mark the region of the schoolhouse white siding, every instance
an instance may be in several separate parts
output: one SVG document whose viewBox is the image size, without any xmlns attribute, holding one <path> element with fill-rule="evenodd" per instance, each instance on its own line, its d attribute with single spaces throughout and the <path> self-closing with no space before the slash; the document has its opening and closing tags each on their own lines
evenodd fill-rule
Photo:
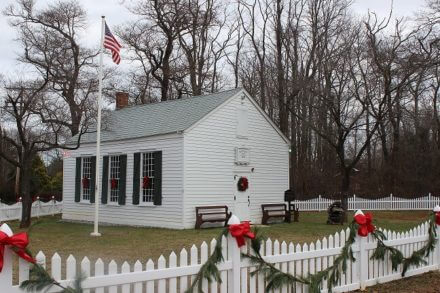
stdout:
<svg viewBox="0 0 440 293">
<path fill-rule="evenodd" d="M 184 183 L 185 197 L 184 201 L 185 215 L 184 223 L 186 228 L 194 227 L 195 219 L 195 207 L 206 205 L 227 205 L 233 212 L 235 208 L 234 194 L 237 188 L 233 177 L 240 174 L 249 178 L 249 196 L 250 220 L 255 223 L 261 223 L 261 204 L 284 202 L 284 191 L 288 189 L 289 171 L 289 145 L 281 136 L 265 116 L 259 111 L 255 102 L 251 101 L 248 95 L 243 91 L 216 109 L 209 115 L 184 133 Z M 245 147 L 249 149 L 250 155 L 250 163 L 246 166 L 235 165 L 235 147 Z M 238 127 L 239 108 L 247 109 L 247 136 L 240 135 Z"/>
<path fill-rule="evenodd" d="M 101 144 L 101 152 L 103 156 L 114 154 L 127 154 L 126 201 L 125 205 L 101 204 L 101 195 L 95 197 L 100 202 L 99 215 L 99 221 L 103 223 L 142 226 L 150 226 L 181 229 L 183 213 L 182 209 L 183 189 L 183 134 L 173 134 L 154 137 L 141 138 L 129 140 L 105 142 Z M 162 151 L 162 206 L 145 206 L 132 204 L 133 184 L 133 157 L 134 153 L 144 151 Z M 78 150 L 72 151 L 70 157 L 64 159 L 63 197 L 64 205 L 62 218 L 66 220 L 85 221 L 94 221 L 94 204 L 74 201 L 75 187 L 75 157 L 96 154 L 96 144 L 92 143 L 82 144 Z M 102 178 L 102 163 L 99 174 Z"/>
<path fill-rule="evenodd" d="M 188 123 L 188 114 L 181 110 L 175 116 L 181 116 L 187 123 L 181 126 L 174 116 L 175 132 L 134 138 L 120 138 L 130 131 L 130 125 L 125 121 L 124 132 L 115 135 L 118 139 L 109 139 L 101 143 L 102 156 L 116 154 L 127 155 L 125 204 L 101 204 L 101 195 L 95 195 L 95 200 L 100 202 L 99 221 L 103 223 L 183 229 L 195 227 L 195 206 L 227 205 L 232 212 L 240 214 L 238 209 L 246 209 L 248 220 L 260 224 L 262 215 L 261 204 L 284 203 L 284 191 L 288 189 L 289 173 L 289 143 L 254 100 L 243 90 L 234 90 L 228 92 L 211 95 L 207 99 L 200 97 L 192 101 L 181 101 L 187 112 L 193 107 L 201 107 L 205 112 L 195 109 L 194 113 L 201 117 L 194 123 Z M 134 154 L 145 151 L 162 151 L 162 205 L 133 205 L 133 176 Z M 78 221 L 94 221 L 94 204 L 87 202 L 75 202 L 75 181 L 76 157 L 93 156 L 96 150 L 96 143 L 87 141 L 77 150 L 71 152 L 69 158 L 64 159 L 64 175 L 63 194 L 64 198 L 63 219 Z M 174 109 L 171 101 L 156 107 L 152 114 L 157 125 L 151 129 L 172 128 L 166 125 L 167 120 L 157 123 L 158 119 L 164 119 L 158 109 L 163 108 L 167 113 Z M 236 148 L 247 148 L 250 157 L 247 165 L 236 164 L 235 152 Z M 243 193 L 237 192 L 237 180 L 241 175 L 249 179 L 249 190 Z M 115 120 L 127 119 L 135 109 L 117 110 Z M 140 108 L 143 117 L 148 114 L 148 108 Z M 136 123 L 144 123 L 141 118 L 137 117 Z M 102 162 L 99 175 L 102 183 Z M 136 134 L 143 129 L 137 129 Z M 105 135 L 110 136 L 109 130 Z"/>
</svg>

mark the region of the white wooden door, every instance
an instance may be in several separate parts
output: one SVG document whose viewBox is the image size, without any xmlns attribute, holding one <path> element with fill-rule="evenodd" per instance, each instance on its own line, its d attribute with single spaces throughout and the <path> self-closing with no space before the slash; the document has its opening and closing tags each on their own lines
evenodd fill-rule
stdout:
<svg viewBox="0 0 440 293">
<path fill-rule="evenodd" d="M 250 219 L 250 191 L 249 187 L 246 191 L 238 191 L 238 181 L 241 177 L 245 177 L 249 180 L 247 181 L 250 182 L 249 173 L 245 173 L 247 174 L 235 174 L 234 179 L 234 187 L 233 185 L 234 191 L 234 214 L 242 221 L 249 221 Z"/>
</svg>

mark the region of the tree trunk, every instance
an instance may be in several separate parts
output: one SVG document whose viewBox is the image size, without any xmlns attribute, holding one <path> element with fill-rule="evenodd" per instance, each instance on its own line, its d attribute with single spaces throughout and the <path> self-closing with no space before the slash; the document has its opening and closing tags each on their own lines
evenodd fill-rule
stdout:
<svg viewBox="0 0 440 293">
<path fill-rule="evenodd" d="M 350 169 L 344 168 L 343 169 L 342 175 L 341 194 L 341 200 L 342 206 L 345 212 L 344 218 L 344 222 L 348 222 L 347 212 L 348 208 L 348 197 L 350 185 Z"/>
<path fill-rule="evenodd" d="M 30 226 L 31 222 L 31 210 L 32 206 L 31 187 L 31 180 L 32 160 L 29 156 L 28 158 L 24 157 L 23 162 L 22 168 L 20 169 L 22 200 L 22 215 L 21 219 L 20 228 L 26 228 Z"/>
</svg>

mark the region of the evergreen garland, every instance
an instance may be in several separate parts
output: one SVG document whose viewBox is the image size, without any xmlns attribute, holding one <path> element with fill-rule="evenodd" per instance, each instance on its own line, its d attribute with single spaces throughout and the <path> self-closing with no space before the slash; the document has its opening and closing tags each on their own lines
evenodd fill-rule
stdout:
<svg viewBox="0 0 440 293">
<path fill-rule="evenodd" d="M 428 264 L 424 258 L 428 257 L 435 247 L 437 234 L 436 231 L 436 222 L 435 220 L 436 214 L 432 212 L 429 218 L 428 239 L 427 243 L 423 247 L 416 251 L 414 251 L 410 257 L 406 258 L 403 255 L 399 250 L 393 247 L 388 246 L 382 241 L 387 240 L 385 235 L 380 231 L 376 231 L 372 234 L 378 242 L 377 247 L 370 259 L 379 260 L 384 260 L 386 252 L 388 252 L 390 256 L 392 263 L 392 267 L 393 271 L 396 271 L 399 265 L 402 264 L 402 277 L 404 276 L 411 265 L 416 266 Z"/>
<path fill-rule="evenodd" d="M 278 289 L 284 286 L 292 286 L 296 283 L 301 283 L 309 286 L 309 291 L 312 293 L 319 293 L 321 290 L 322 282 L 327 279 L 327 287 L 330 293 L 333 287 L 337 285 L 341 277 L 347 270 L 347 260 L 355 261 L 352 249 L 352 245 L 355 241 L 356 235 L 356 224 L 354 221 L 349 225 L 350 233 L 348 238 L 341 250 L 341 254 L 335 258 L 333 265 L 320 272 L 314 274 L 310 274 L 306 277 L 300 277 L 294 276 L 286 272 L 283 272 L 270 263 L 266 262 L 260 254 L 258 250 L 254 249 L 258 244 L 255 242 L 259 241 L 258 237 L 251 242 L 252 247 L 255 255 L 244 254 L 243 256 L 249 259 L 253 264 L 257 266 L 255 270 L 251 273 L 252 275 L 259 274 L 266 276 L 266 292 L 271 292 L 271 290 Z"/>
<path fill-rule="evenodd" d="M 40 292 L 44 290 L 48 290 L 50 287 L 55 286 L 62 288 L 62 293 L 82 293 L 83 291 L 81 286 L 81 282 L 86 278 L 80 274 L 77 276 L 74 282 L 74 287 L 65 287 L 51 277 L 44 267 L 38 264 L 34 264 L 30 271 L 30 276 L 29 280 L 23 281 L 20 285 L 20 289 L 30 292 Z"/>
<path fill-rule="evenodd" d="M 327 286 L 328 292 L 332 292 L 332 288 L 336 287 L 341 277 L 347 271 L 347 261 L 356 261 L 353 254 L 352 246 L 355 241 L 357 232 L 358 224 L 353 220 L 349 226 L 349 236 L 339 255 L 334 260 L 333 265 L 320 272 L 314 274 L 310 274 L 306 277 L 299 277 L 282 271 L 272 264 L 265 261 L 260 253 L 261 244 L 264 240 L 257 229 L 254 229 L 255 238 L 250 243 L 253 254 L 242 253 L 242 256 L 249 259 L 256 268 L 250 275 L 260 274 L 265 276 L 266 284 L 265 292 L 270 292 L 275 289 L 278 289 L 284 286 L 292 286 L 296 283 L 304 284 L 308 286 L 311 293 L 320 293 L 323 281 L 327 280 Z M 372 255 L 369 259 L 376 260 L 384 260 L 387 253 L 389 254 L 392 264 L 392 268 L 395 272 L 400 264 L 402 267 L 402 278 L 405 274 L 410 266 L 418 266 L 426 263 L 424 258 L 428 257 L 435 247 L 437 234 L 436 231 L 436 214 L 432 213 L 429 218 L 428 241 L 423 247 L 416 251 L 414 251 L 410 257 L 405 258 L 399 250 L 384 243 L 387 239 L 385 234 L 379 230 L 371 232 L 372 236 L 377 240 L 377 247 Z M 229 229 L 225 228 L 216 239 L 217 241 L 214 250 L 205 263 L 201 267 L 190 287 L 186 291 L 186 293 L 193 293 L 197 289 L 197 293 L 203 293 L 201 283 L 205 279 L 210 283 L 214 280 L 221 284 L 222 280 L 217 265 L 225 259 L 222 253 L 222 237 L 228 235 Z M 55 285 L 61 288 L 63 293 L 82 293 L 81 283 L 85 278 L 79 274 L 74 283 L 74 287 L 65 287 L 51 277 L 42 265 L 34 264 L 30 272 L 30 279 L 25 281 L 20 284 L 20 288 L 27 291 L 41 291 Z"/>
<path fill-rule="evenodd" d="M 221 278 L 220 273 L 217 266 L 220 262 L 224 260 L 224 257 L 222 253 L 222 240 L 223 236 L 227 237 L 229 231 L 226 227 L 217 238 L 216 243 L 214 250 L 207 260 L 201 267 L 198 273 L 193 281 L 191 285 L 185 292 L 188 293 L 193 293 L 196 288 L 198 293 L 203 293 L 201 284 L 203 279 L 206 279 L 210 284 L 214 280 L 220 283 L 222 282 Z"/>
</svg>

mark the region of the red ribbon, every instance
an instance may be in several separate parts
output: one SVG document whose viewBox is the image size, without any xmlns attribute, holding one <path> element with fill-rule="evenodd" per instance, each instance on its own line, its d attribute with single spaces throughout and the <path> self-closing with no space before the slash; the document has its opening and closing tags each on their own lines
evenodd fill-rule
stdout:
<svg viewBox="0 0 440 293">
<path fill-rule="evenodd" d="M 149 182 L 150 180 L 148 176 L 144 176 L 143 179 L 143 189 L 147 189 L 149 186 Z"/>
<path fill-rule="evenodd" d="M 20 257 L 25 260 L 31 263 L 35 263 L 35 259 L 30 255 L 26 252 L 26 248 L 29 242 L 27 233 L 24 232 L 15 234 L 16 235 L 8 236 L 5 232 L 0 231 L 0 273 L 3 268 L 5 246 L 10 245 L 12 250 Z"/>
<path fill-rule="evenodd" d="M 368 234 L 374 232 L 376 226 L 372 225 L 372 215 L 369 213 L 364 214 L 358 214 L 354 216 L 354 218 L 356 222 L 359 226 L 358 231 L 358 235 L 364 237 L 368 236 Z"/>
<path fill-rule="evenodd" d="M 252 239 L 256 238 L 255 237 L 255 235 L 250 229 L 250 225 L 248 221 L 238 224 L 234 224 L 229 226 L 229 231 L 234 238 L 235 236 L 237 243 L 238 247 L 245 245 L 245 237 Z"/>
<path fill-rule="evenodd" d="M 436 212 L 435 215 L 435 221 L 437 225 L 440 225 L 440 212 Z"/>
</svg>

